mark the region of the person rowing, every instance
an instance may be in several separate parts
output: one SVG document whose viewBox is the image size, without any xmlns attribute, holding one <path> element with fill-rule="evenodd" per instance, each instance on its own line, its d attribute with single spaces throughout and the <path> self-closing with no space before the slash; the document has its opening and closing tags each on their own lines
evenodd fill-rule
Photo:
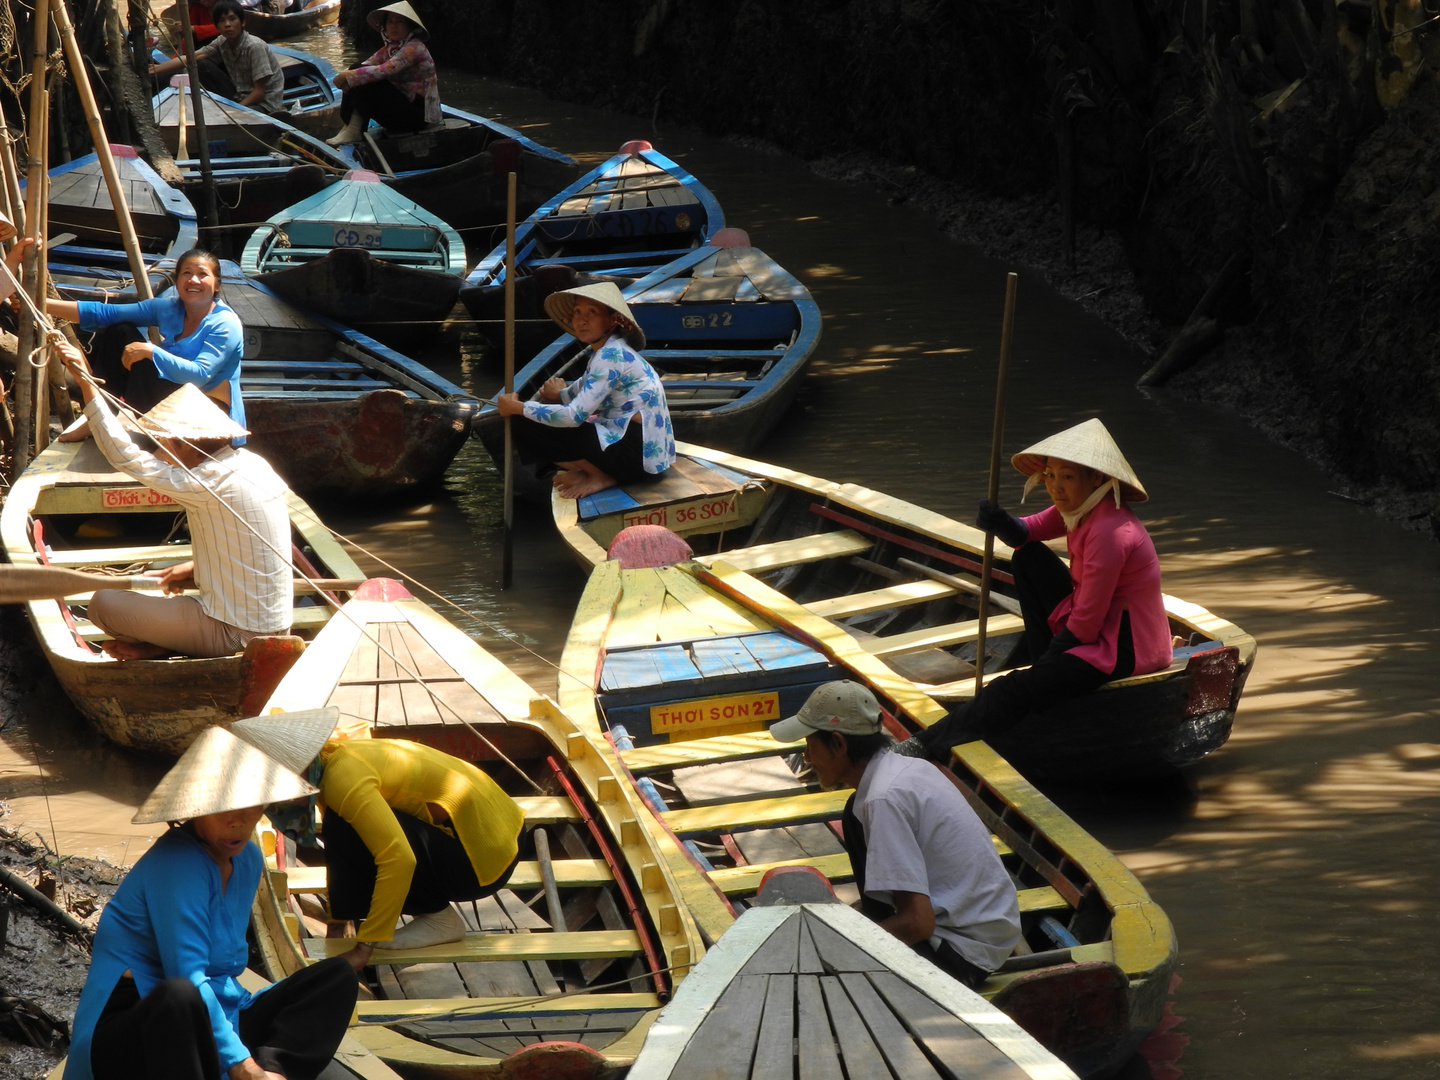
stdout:
<svg viewBox="0 0 1440 1080">
<path fill-rule="evenodd" d="M 333 709 L 247 719 L 202 731 L 132 818 L 138 824 L 168 822 L 171 826 L 132 867 L 102 913 L 93 942 L 88 973 L 77 1007 L 65 1076 L 74 1080 L 221 1080 L 313 1080 L 328 1068 L 354 1010 L 363 955 L 355 951 L 311 965 L 255 994 L 239 982 L 249 957 L 246 931 L 265 862 L 252 837 L 267 804 L 305 797 L 315 789 L 247 739 L 247 733 L 286 743 L 302 761 L 313 756 L 334 727 Z"/>
<path fill-rule="evenodd" d="M 907 755 L 945 758 L 951 745 L 994 736 L 1032 714 L 1094 690 L 1113 680 L 1163 669 L 1171 663 L 1173 643 L 1162 592 L 1159 560 L 1150 536 L 1130 506 L 1148 500 L 1148 495 L 1101 420 L 1093 418 L 1041 441 L 1012 456 L 1012 465 L 1027 477 L 1024 495 L 1043 482 L 1053 505 L 1034 515 L 1016 519 L 998 504 L 982 499 L 975 523 L 1014 549 L 1011 565 L 1025 630 L 1010 663 L 1030 663 L 987 684 L 974 698 L 898 748 Z M 1065 536 L 1070 560 L 1069 568 L 1043 541 Z"/>
<path fill-rule="evenodd" d="M 500 415 L 520 418 L 512 432 L 522 462 L 558 468 L 553 485 L 563 498 L 579 498 L 611 487 L 657 479 L 676 459 L 673 428 L 660 377 L 642 355 L 646 340 L 616 284 L 602 282 L 550 294 L 544 302 L 549 317 L 590 349 L 586 368 L 579 378 L 569 383 L 557 376 L 546 380 L 535 400 L 524 402 L 515 393 L 499 395 L 495 401 Z"/>
<path fill-rule="evenodd" d="M 115 659 L 152 659 L 178 654 L 199 657 L 225 656 L 241 650 L 253 637 L 286 632 L 293 618 L 291 535 L 286 485 L 264 458 L 230 444 L 247 433 L 193 384 L 184 384 L 143 416 L 139 422 L 160 447 L 154 454 L 139 447 L 95 387 L 82 352 L 66 341 L 55 347 L 79 384 L 87 418 L 99 449 L 113 467 L 185 507 L 194 557 L 157 573 L 157 584 L 167 595 L 157 596 L 114 590 L 97 590 L 89 604 L 88 619 L 113 637 L 101 646 Z M 179 595 L 191 587 L 199 591 L 197 596 Z"/>
</svg>

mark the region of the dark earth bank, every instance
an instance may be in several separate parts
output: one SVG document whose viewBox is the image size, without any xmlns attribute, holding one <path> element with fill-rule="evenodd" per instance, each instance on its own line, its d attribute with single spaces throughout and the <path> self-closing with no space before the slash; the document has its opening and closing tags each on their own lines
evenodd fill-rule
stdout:
<svg viewBox="0 0 1440 1080">
<path fill-rule="evenodd" d="M 1422 0 L 1229 0 L 1184 4 L 1146 0 L 642 0 L 477 0 L 461 4 L 418 0 L 439 65 L 460 66 L 555 95 L 774 145 L 934 213 L 947 234 L 1034 269 L 1158 356 L 1179 336 L 1179 362 L 1195 364 L 1167 383 L 1167 391 L 1232 406 L 1279 441 L 1302 450 L 1336 475 L 1337 493 L 1415 529 L 1440 536 L 1440 274 L 1440 146 L 1431 133 L 1440 129 L 1440 21 Z M 385 0 L 346 0 L 342 23 L 367 46 L 363 15 Z"/>
</svg>

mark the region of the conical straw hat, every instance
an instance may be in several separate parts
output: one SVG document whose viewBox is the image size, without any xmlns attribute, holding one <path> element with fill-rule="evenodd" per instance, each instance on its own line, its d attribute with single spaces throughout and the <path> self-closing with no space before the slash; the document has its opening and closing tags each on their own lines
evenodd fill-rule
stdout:
<svg viewBox="0 0 1440 1080">
<path fill-rule="evenodd" d="M 184 439 L 231 439 L 247 435 L 249 431 L 234 421 L 196 385 L 187 382 L 140 417 L 137 422 L 140 429 L 151 436 Z"/>
<path fill-rule="evenodd" d="M 1055 458 L 1097 470 L 1119 481 L 1125 501 L 1138 502 L 1148 501 L 1148 495 L 1106 428 L 1098 418 L 1093 418 L 1045 439 L 1012 456 L 1012 466 L 1033 480 L 1025 486 L 1028 493 L 1034 479 L 1044 468 L 1047 458 Z"/>
<path fill-rule="evenodd" d="M 210 727 L 203 732 L 163 778 L 132 819 L 133 824 L 182 821 L 201 816 L 296 799 L 317 793 L 315 789 L 285 766 L 221 727 Z"/>
<path fill-rule="evenodd" d="M 574 334 L 571 318 L 576 301 L 581 298 L 587 298 L 608 308 L 621 316 L 624 321 L 620 327 L 624 340 L 635 351 L 642 352 L 646 345 L 645 336 L 629 308 L 619 287 L 614 282 L 600 282 L 550 294 L 545 298 L 544 305 L 547 314 L 568 333 Z"/>
<path fill-rule="evenodd" d="M 0 211 L 0 243 L 7 242 L 15 236 L 17 231 L 13 224 L 3 211 Z"/>
<path fill-rule="evenodd" d="M 401 1 L 371 11 L 365 18 L 370 27 L 383 34 L 383 26 L 386 14 L 391 13 L 399 14 L 413 24 L 415 28 L 415 36 L 422 41 L 427 41 L 429 37 L 428 31 L 409 2 Z"/>
<path fill-rule="evenodd" d="M 235 721 L 229 727 L 230 732 L 297 774 L 303 774 L 333 732 L 340 719 L 340 711 L 336 706 L 318 709 L 275 713 Z"/>
</svg>

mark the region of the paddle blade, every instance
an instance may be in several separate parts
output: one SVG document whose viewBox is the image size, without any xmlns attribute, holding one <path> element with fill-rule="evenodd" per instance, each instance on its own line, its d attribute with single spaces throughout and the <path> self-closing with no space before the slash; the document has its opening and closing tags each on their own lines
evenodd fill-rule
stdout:
<svg viewBox="0 0 1440 1080">
<path fill-rule="evenodd" d="M 154 578 L 139 576 L 112 576 L 89 573 L 57 567 L 4 565 L 0 565 L 0 603 L 15 603 L 41 599 L 56 598 L 108 588 L 131 589 L 158 589 L 160 583 Z"/>
</svg>

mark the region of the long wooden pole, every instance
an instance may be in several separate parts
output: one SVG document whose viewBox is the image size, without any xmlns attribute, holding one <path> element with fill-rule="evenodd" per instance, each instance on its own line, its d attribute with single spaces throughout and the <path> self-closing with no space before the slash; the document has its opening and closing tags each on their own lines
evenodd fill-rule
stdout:
<svg viewBox="0 0 1440 1080">
<path fill-rule="evenodd" d="M 38 241 L 44 236 L 41 225 L 46 163 L 46 129 L 48 125 L 47 91 L 49 0 L 36 0 L 33 15 L 34 42 L 31 72 L 31 94 L 26 133 L 28 166 L 25 221 L 25 236 L 37 241 L 24 260 L 24 283 L 38 307 L 45 295 L 43 288 L 37 289 Z M 12 451 L 12 479 L 17 479 L 30 462 L 36 421 L 33 408 L 35 373 L 31 357 L 37 346 L 39 329 L 32 318 L 25 316 L 19 319 L 17 374 L 15 387 L 16 417 L 16 434 Z"/>
<path fill-rule="evenodd" d="M 195 113 L 194 123 L 200 159 L 203 198 L 202 207 L 205 217 L 205 224 L 212 230 L 218 228 L 218 217 L 214 184 L 207 137 L 203 90 L 198 76 L 198 64 L 195 54 L 196 44 L 188 8 L 188 0 L 178 0 L 175 6 L 180 21 L 187 74 Z M 186 157 L 186 146 L 177 144 L 177 158 Z M 214 243 L 213 231 L 208 242 Z"/>
<path fill-rule="evenodd" d="M 515 326 L 515 244 L 517 205 L 517 174 L 510 171 L 507 183 L 507 200 L 505 278 L 505 322 L 504 393 L 508 394 L 514 392 L 515 357 L 514 352 Z M 508 588 L 511 584 L 513 569 L 513 534 L 514 480 L 512 458 L 513 449 L 511 416 L 504 417 L 504 439 L 503 532 L 501 588 Z"/>
<path fill-rule="evenodd" d="M 136 287 L 138 299 L 149 300 L 153 296 L 137 235 L 96 99 L 94 95 L 76 38 L 74 27 L 64 3 L 59 1 L 54 8 L 54 16 L 64 50 L 81 103 L 116 218 L 122 242 Z"/>
<path fill-rule="evenodd" d="M 1003 436 L 1007 377 L 1018 280 L 1018 275 L 1012 272 L 1007 275 L 1006 295 L 1003 318 L 989 469 L 987 497 L 992 504 L 998 502 L 1000 459 Z M 975 671 L 976 678 L 975 691 L 977 695 L 981 692 L 984 682 L 987 619 L 994 553 L 994 534 L 987 531 L 981 572 Z"/>
</svg>

